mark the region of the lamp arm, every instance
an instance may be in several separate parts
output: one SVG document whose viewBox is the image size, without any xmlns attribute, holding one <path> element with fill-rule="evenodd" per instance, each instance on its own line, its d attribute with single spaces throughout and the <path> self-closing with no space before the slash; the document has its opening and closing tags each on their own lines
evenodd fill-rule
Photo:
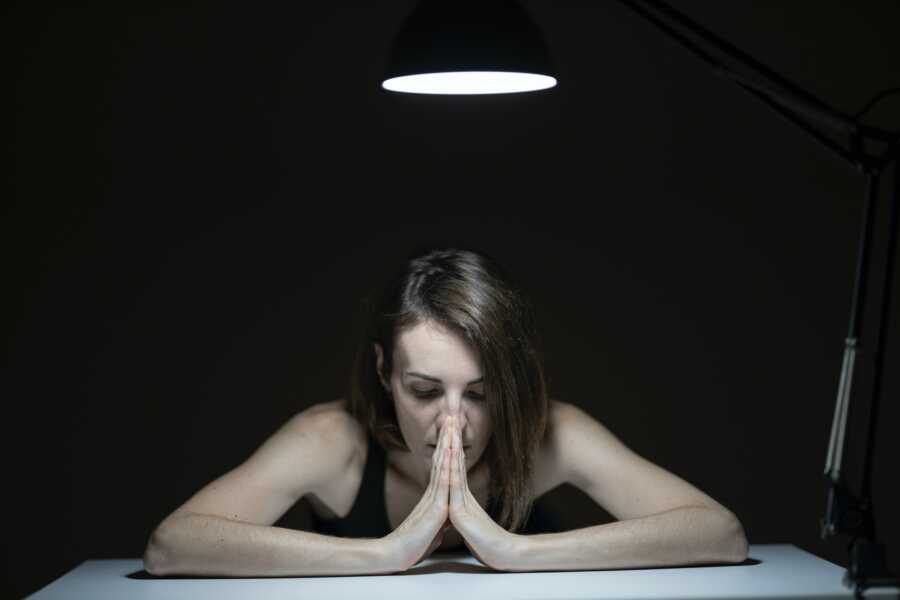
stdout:
<svg viewBox="0 0 900 600">
<path fill-rule="evenodd" d="M 865 298 L 863 280 L 868 260 L 868 248 L 878 187 L 878 173 L 868 173 L 867 200 L 858 258 L 857 274 L 851 314 L 850 333 L 847 338 L 826 469 L 828 488 L 825 518 L 821 522 L 821 537 L 825 539 L 836 534 L 847 534 L 852 537 L 848 547 L 850 563 L 843 580 L 845 585 L 854 589 L 855 597 L 861 600 L 865 589 L 875 587 L 891 587 L 900 589 L 900 580 L 887 568 L 885 544 L 877 539 L 871 492 L 872 471 L 885 352 L 894 280 L 893 275 L 897 248 L 898 212 L 900 208 L 900 163 L 896 159 L 899 146 L 896 142 L 887 152 L 886 162 L 894 161 L 894 181 L 892 198 L 888 206 L 888 239 L 885 251 L 885 265 L 873 365 L 871 397 L 866 435 L 862 482 L 859 495 L 854 495 L 843 479 L 840 472 L 844 433 L 849 405 L 854 358 L 858 351 L 857 334 L 861 327 L 861 314 L 857 310 Z"/>
<path fill-rule="evenodd" d="M 897 139 L 899 133 L 861 124 L 859 120 L 839 111 L 744 52 L 659 0 L 618 0 L 625 6 L 691 52 L 707 65 L 713 72 L 737 85 L 767 105 L 846 162 L 861 170 L 884 167 L 884 157 L 875 157 L 865 154 L 865 145 L 861 138 L 888 143 Z M 831 130 L 850 137 L 847 150 L 803 119 L 814 121 Z M 723 56 L 753 73 L 749 75 L 737 72 L 714 55 Z"/>
<path fill-rule="evenodd" d="M 711 48 L 761 75 L 765 80 L 797 97 L 801 101 L 823 113 L 832 113 L 839 116 L 839 113 L 809 92 L 779 74 L 767 66 L 719 36 L 704 28 L 691 19 L 660 0 L 619 0 L 624 4 L 654 23 L 658 27 L 666 29 L 667 33 L 682 43 L 687 37 L 677 32 L 672 23 L 676 24 L 700 39 Z M 704 52 L 707 57 L 712 57 L 708 52 Z M 698 44 L 692 44 L 696 49 Z M 650 6 L 649 10 L 643 6 Z"/>
<path fill-rule="evenodd" d="M 880 397 L 884 362 L 887 340 L 886 332 L 891 331 L 890 318 L 893 294 L 895 263 L 897 256 L 897 249 L 900 212 L 900 162 L 897 155 L 900 151 L 900 144 L 894 144 L 893 149 L 893 184 L 892 197 L 888 206 L 888 235 L 885 264 L 883 275 L 880 314 L 880 325 L 877 329 L 873 361 L 875 372 L 872 394 L 873 397 Z M 866 494 L 870 494 L 875 433 L 879 404 L 873 403 L 868 425 L 869 429 L 862 488 Z"/>
<path fill-rule="evenodd" d="M 859 120 L 865 111 L 860 111 L 855 118 L 841 113 L 724 40 L 659 0 L 620 0 L 621 3 L 693 53 L 718 75 L 728 79 L 767 105 L 866 176 L 866 199 L 858 251 L 850 318 L 826 463 L 825 474 L 829 485 L 825 518 L 821 521 L 821 535 L 823 539 L 839 533 L 852 535 L 849 547 L 850 564 L 843 581 L 860 597 L 866 587 L 898 587 L 898 580 L 887 568 L 884 544 L 877 541 L 871 498 L 871 477 L 884 354 L 892 294 L 893 270 L 897 241 L 900 166 L 897 162 L 900 133 L 864 125 Z M 856 358 L 861 348 L 860 338 L 867 290 L 872 238 L 881 171 L 893 162 L 895 167 L 893 198 L 890 208 L 888 238 L 877 335 L 861 492 L 859 497 L 853 494 L 841 477 L 841 465 Z M 809 120 L 849 137 L 849 148 L 845 148 L 811 125 Z M 752 76 L 741 74 L 726 65 L 713 54 L 719 54 L 753 72 Z M 881 156 L 866 154 L 867 142 L 881 142 L 888 147 Z"/>
<path fill-rule="evenodd" d="M 714 69 L 717 74 L 732 81 L 751 95 L 767 105 L 786 120 L 798 127 L 843 160 L 858 168 L 863 168 L 866 163 L 862 157 L 844 148 L 797 116 L 798 113 L 809 116 L 836 129 L 852 134 L 856 134 L 857 130 L 848 126 L 842 118 L 831 113 L 820 111 L 811 106 L 802 104 L 786 94 L 781 94 L 772 88 L 743 76 L 723 67 Z"/>
</svg>

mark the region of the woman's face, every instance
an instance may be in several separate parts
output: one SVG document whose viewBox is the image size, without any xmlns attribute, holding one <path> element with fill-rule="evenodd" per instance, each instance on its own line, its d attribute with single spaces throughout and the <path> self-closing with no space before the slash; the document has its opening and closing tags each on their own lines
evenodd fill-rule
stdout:
<svg viewBox="0 0 900 600">
<path fill-rule="evenodd" d="M 376 343 L 375 349 L 378 372 L 383 384 L 391 393 L 402 435 L 412 453 L 430 465 L 446 415 L 455 415 L 465 450 L 467 469 L 476 464 L 486 449 L 492 430 L 492 423 L 484 395 L 484 385 L 478 357 L 457 334 L 430 322 L 423 322 L 398 335 L 394 345 L 393 368 L 388 381 L 382 373 L 383 355 L 381 346 Z"/>
</svg>

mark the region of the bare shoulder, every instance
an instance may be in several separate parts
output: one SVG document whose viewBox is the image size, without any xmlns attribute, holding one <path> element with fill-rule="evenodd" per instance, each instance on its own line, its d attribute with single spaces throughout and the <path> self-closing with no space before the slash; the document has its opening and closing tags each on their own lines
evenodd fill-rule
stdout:
<svg viewBox="0 0 900 600">
<path fill-rule="evenodd" d="M 548 430 L 538 458 L 541 476 L 555 485 L 566 483 L 578 485 L 577 472 L 573 471 L 572 464 L 577 458 L 585 432 L 589 431 L 596 439 L 602 439 L 607 450 L 621 448 L 620 442 L 605 426 L 579 406 L 571 403 L 551 398 L 548 419 Z"/>
<path fill-rule="evenodd" d="M 593 418 L 580 408 L 573 404 L 556 399 L 551 398 L 548 416 L 548 431 L 546 437 L 546 445 L 549 450 L 559 450 L 559 445 L 565 443 L 567 430 L 574 425 L 576 426 L 582 421 Z"/>
<path fill-rule="evenodd" d="M 552 422 L 555 424 L 561 421 L 576 421 L 588 419 L 594 419 L 589 414 L 575 404 L 551 398 L 550 401 L 550 413 Z"/>
<path fill-rule="evenodd" d="M 553 421 L 554 431 L 549 443 L 559 477 L 583 491 L 614 517 L 622 520 L 642 517 L 686 506 L 702 506 L 726 511 L 722 505 L 685 480 L 644 458 L 630 448 L 601 422 L 583 409 L 575 405 L 561 402 L 555 404 Z"/>
<path fill-rule="evenodd" d="M 367 436 L 364 427 L 350 413 L 346 400 L 342 398 L 336 400 L 313 405 L 297 415 L 298 420 L 307 422 L 299 429 L 315 432 L 317 453 L 321 458 L 321 464 L 327 464 L 327 476 L 318 478 L 316 485 L 308 488 L 303 495 L 307 498 L 316 512 L 321 512 L 328 517 L 346 515 L 352 506 L 362 473 L 366 458 L 367 446 Z"/>
<path fill-rule="evenodd" d="M 342 402 L 336 401 L 314 405 L 294 414 L 273 433 L 242 463 L 206 485 L 169 516 L 165 521 L 170 522 L 180 515 L 190 513 L 215 515 L 257 524 L 270 525 L 277 521 L 299 498 L 327 487 L 354 460 L 357 449 L 351 415 L 341 409 Z"/>
<path fill-rule="evenodd" d="M 564 454 L 572 454 L 573 446 L 588 433 L 597 443 L 602 443 L 606 450 L 624 450 L 624 444 L 600 421 L 584 409 L 575 404 L 554 399 L 551 403 L 551 421 L 553 429 L 551 439 Z M 566 466 L 560 463 L 560 467 Z"/>
<path fill-rule="evenodd" d="M 618 438 L 602 423 L 596 418 L 580 407 L 574 404 L 557 400 L 551 400 L 550 421 L 554 442 L 562 443 L 568 440 L 570 435 L 586 428 L 603 438 L 608 444 L 615 444 L 619 442 Z"/>
<path fill-rule="evenodd" d="M 575 406 L 565 402 L 550 398 L 548 416 L 547 431 L 542 444 L 537 453 L 533 467 L 533 493 L 536 498 L 562 484 L 567 482 L 566 473 L 563 469 L 566 459 L 565 447 L 568 425 L 572 421 L 581 418 Z"/>
<path fill-rule="evenodd" d="M 315 471 L 314 482 L 303 490 L 302 497 L 311 494 L 317 498 L 330 499 L 346 486 L 346 478 L 359 469 L 357 467 L 364 463 L 367 446 L 365 432 L 361 424 L 350 414 L 346 400 L 340 398 L 335 400 L 312 405 L 294 415 L 285 427 L 297 441 L 297 446 L 303 448 L 305 469 Z"/>
<path fill-rule="evenodd" d="M 349 412 L 345 409 L 346 403 L 341 399 L 311 405 L 295 414 L 272 436 L 272 440 L 281 439 L 284 459 L 294 464 L 294 473 L 305 473 L 309 478 L 308 485 L 303 488 L 303 493 L 314 492 L 333 481 L 337 474 L 342 473 L 353 461 L 357 460 L 359 451 L 359 432 L 361 428 Z"/>
<path fill-rule="evenodd" d="M 291 421 L 298 436 L 314 435 L 323 454 L 329 453 L 344 466 L 358 454 L 360 447 L 360 440 L 365 436 L 361 426 L 353 417 L 347 409 L 346 399 L 340 398 L 335 400 L 312 405 L 292 417 Z"/>
</svg>

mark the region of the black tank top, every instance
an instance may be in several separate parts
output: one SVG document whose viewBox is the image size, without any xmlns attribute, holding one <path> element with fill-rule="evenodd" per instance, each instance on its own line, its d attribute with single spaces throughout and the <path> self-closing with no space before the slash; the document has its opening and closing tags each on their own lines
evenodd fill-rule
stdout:
<svg viewBox="0 0 900 600">
<path fill-rule="evenodd" d="M 361 484 L 353 505 L 346 517 L 324 518 L 311 511 L 313 527 L 314 531 L 327 535 L 356 538 L 382 538 L 392 531 L 387 515 L 384 491 L 386 464 L 385 450 L 376 442 L 372 435 L 368 433 L 368 451 Z M 544 506 L 539 499 L 534 502 L 531 514 L 525 525 L 518 533 L 523 534 L 552 533 L 562 531 L 560 524 L 555 515 Z M 498 512 L 497 507 L 491 498 L 485 511 L 496 521 Z"/>
<path fill-rule="evenodd" d="M 368 434 L 368 449 L 366 462 L 360 487 L 350 512 L 343 518 L 321 518 L 312 510 L 313 527 L 315 531 L 323 534 L 342 537 L 365 538 L 382 538 L 392 531 L 388 519 L 384 496 L 384 484 L 386 464 L 385 452 L 372 436 Z"/>
</svg>

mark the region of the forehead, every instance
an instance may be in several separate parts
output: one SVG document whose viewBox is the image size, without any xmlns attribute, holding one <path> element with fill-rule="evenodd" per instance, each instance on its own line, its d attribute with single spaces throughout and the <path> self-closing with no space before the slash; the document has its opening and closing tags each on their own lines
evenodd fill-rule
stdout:
<svg viewBox="0 0 900 600">
<path fill-rule="evenodd" d="M 430 375 L 446 381 L 469 381 L 481 377 L 480 362 L 476 353 L 458 334 L 430 322 L 423 322 L 400 333 L 395 342 L 395 351 L 396 363 L 401 370 L 410 370 Z"/>
</svg>

